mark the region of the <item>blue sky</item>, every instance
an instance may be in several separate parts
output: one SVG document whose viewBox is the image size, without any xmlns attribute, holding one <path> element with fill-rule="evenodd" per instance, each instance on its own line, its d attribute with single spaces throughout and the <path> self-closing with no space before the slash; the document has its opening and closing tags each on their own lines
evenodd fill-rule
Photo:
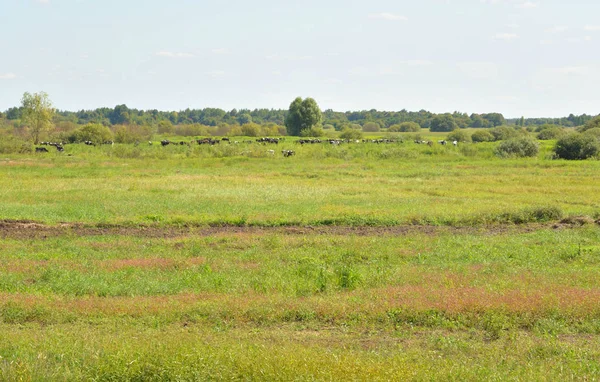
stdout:
<svg viewBox="0 0 600 382">
<path fill-rule="evenodd" d="M 306 0 L 298 3 L 269 0 L 197 0 L 0 0 L 0 111 L 19 104 L 23 92 L 47 91 L 57 108 L 69 110 L 90 109 L 124 103 L 135 108 L 167 110 L 210 107 L 231 108 L 287 108 L 295 96 L 314 97 L 322 109 L 347 110 L 416 110 L 425 109 L 435 112 L 501 112 L 508 117 L 566 116 L 570 113 L 600 114 L 600 1 L 594 0 L 370 0 Z"/>
</svg>

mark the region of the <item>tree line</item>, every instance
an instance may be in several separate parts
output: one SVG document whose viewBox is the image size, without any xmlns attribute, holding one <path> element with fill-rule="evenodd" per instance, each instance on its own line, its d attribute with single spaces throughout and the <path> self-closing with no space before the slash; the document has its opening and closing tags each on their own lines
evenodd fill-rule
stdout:
<svg viewBox="0 0 600 382">
<path fill-rule="evenodd" d="M 365 127 L 364 131 L 376 131 L 392 128 L 392 131 L 399 131 L 399 125 L 409 122 L 416 123 L 422 128 L 431 128 L 435 131 L 451 131 L 455 128 L 490 128 L 505 125 L 514 125 L 523 127 L 550 124 L 565 127 L 583 126 L 594 117 L 586 114 L 577 116 L 572 114 L 563 118 L 529 118 L 507 119 L 500 113 L 467 114 L 459 112 L 437 114 L 424 110 L 416 111 L 380 111 L 374 109 L 370 110 L 338 112 L 331 110 L 323 110 L 321 122 L 324 129 L 332 129 L 342 131 L 348 128 L 356 129 Z M 163 126 L 192 125 L 196 124 L 209 127 L 217 127 L 225 125 L 246 125 L 250 124 L 284 126 L 290 110 L 276 109 L 235 109 L 228 111 L 217 108 L 189 109 L 178 111 L 140 110 L 122 105 L 118 105 L 113 108 L 104 107 L 91 110 L 69 111 L 57 110 L 53 118 L 53 124 L 68 123 L 82 125 L 93 123 L 109 126 L 120 125 L 140 125 L 157 127 L 163 121 Z M 23 106 L 9 108 L 4 113 L 0 112 L 0 117 L 10 121 L 21 121 L 24 111 Z"/>
</svg>

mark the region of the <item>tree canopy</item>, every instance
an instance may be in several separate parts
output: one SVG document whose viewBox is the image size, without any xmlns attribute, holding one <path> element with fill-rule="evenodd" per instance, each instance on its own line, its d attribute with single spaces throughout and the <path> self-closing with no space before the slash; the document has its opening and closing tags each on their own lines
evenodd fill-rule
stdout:
<svg viewBox="0 0 600 382">
<path fill-rule="evenodd" d="M 286 125 L 288 135 L 295 136 L 300 136 L 303 130 L 309 130 L 319 125 L 322 120 L 322 114 L 318 105 L 314 99 L 310 98 L 302 99 L 301 97 L 297 97 L 290 105 L 288 114 L 285 120 L 285 127 Z"/>
<path fill-rule="evenodd" d="M 31 94 L 27 92 L 22 96 L 22 102 L 21 119 L 29 127 L 31 135 L 35 144 L 39 143 L 40 136 L 43 132 L 51 130 L 52 125 L 52 121 L 55 111 L 49 98 L 47 93 L 43 92 Z"/>
</svg>

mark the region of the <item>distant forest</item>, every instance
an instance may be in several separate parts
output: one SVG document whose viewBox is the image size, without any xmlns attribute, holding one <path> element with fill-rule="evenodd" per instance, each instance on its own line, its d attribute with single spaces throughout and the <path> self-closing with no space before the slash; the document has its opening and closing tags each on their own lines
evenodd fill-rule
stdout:
<svg viewBox="0 0 600 382">
<path fill-rule="evenodd" d="M 261 125 L 283 125 L 288 110 L 264 109 L 244 109 L 227 111 L 217 108 L 189 109 L 178 111 L 141 110 L 127 107 L 126 105 L 119 105 L 113 108 L 100 108 L 93 110 L 83 110 L 75 112 L 67 111 L 58 111 L 54 120 L 55 124 L 69 124 L 84 125 L 90 123 L 98 123 L 106 126 L 117 125 L 139 125 L 143 126 L 188 125 L 198 124 L 211 127 L 254 124 Z M 323 128 L 328 129 L 343 130 L 348 127 L 353 128 L 363 127 L 367 124 L 375 124 L 382 129 L 406 122 L 415 122 L 423 128 L 429 128 L 433 119 L 439 115 L 423 110 L 416 112 L 404 110 L 393 112 L 373 110 L 359 111 L 338 112 L 331 110 L 323 110 Z M 469 115 L 465 113 L 455 112 L 441 115 L 452 119 L 459 128 L 473 127 L 478 128 L 489 128 L 503 125 L 532 126 L 549 124 L 567 127 L 574 127 L 583 125 L 594 117 L 586 114 L 577 116 L 572 114 L 567 117 L 559 118 L 528 118 L 506 119 L 501 113 L 473 114 Z M 21 107 L 13 107 L 0 114 L 0 119 L 5 119 L 11 121 L 18 121 L 21 116 Z"/>
</svg>

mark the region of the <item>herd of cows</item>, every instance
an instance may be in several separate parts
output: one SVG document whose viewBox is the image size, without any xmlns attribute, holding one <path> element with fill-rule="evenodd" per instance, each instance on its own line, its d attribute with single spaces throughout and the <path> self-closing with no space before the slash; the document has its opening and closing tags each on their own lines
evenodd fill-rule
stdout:
<svg viewBox="0 0 600 382">
<path fill-rule="evenodd" d="M 189 141 L 179 141 L 161 140 L 160 143 L 163 147 L 171 145 L 185 145 L 189 146 L 196 145 L 210 145 L 212 146 L 222 144 L 248 144 L 257 143 L 265 145 L 269 144 L 273 144 L 277 145 L 281 142 L 285 141 L 285 138 L 271 138 L 267 137 L 259 138 L 254 141 L 250 140 L 242 141 L 231 141 L 230 138 L 225 137 L 220 139 L 206 138 Z M 360 140 L 338 139 L 306 139 L 304 138 L 294 141 L 295 144 L 304 145 L 324 144 L 335 145 L 362 143 L 384 144 L 397 143 L 403 143 L 403 140 L 389 139 L 366 139 Z M 47 142 L 40 142 L 42 146 L 54 146 L 58 152 L 63 152 L 65 143 Z M 295 151 L 291 150 L 282 150 L 283 157 L 289 157 L 295 155 Z M 49 153 L 47 147 L 35 147 L 35 153 Z M 415 140 L 414 144 L 424 144 L 429 146 L 433 145 L 433 141 Z M 84 144 L 90 146 L 96 146 L 96 143 L 91 141 L 83 141 Z M 114 141 L 103 141 L 101 145 L 114 145 Z M 446 145 L 449 143 L 445 140 L 441 140 L 437 142 L 442 145 Z M 274 155 L 275 150 L 267 150 L 268 153 Z M 455 146 L 459 145 L 457 141 L 450 142 Z M 135 142 L 135 146 L 139 146 L 139 142 Z M 153 145 L 152 140 L 147 143 Z"/>
</svg>

